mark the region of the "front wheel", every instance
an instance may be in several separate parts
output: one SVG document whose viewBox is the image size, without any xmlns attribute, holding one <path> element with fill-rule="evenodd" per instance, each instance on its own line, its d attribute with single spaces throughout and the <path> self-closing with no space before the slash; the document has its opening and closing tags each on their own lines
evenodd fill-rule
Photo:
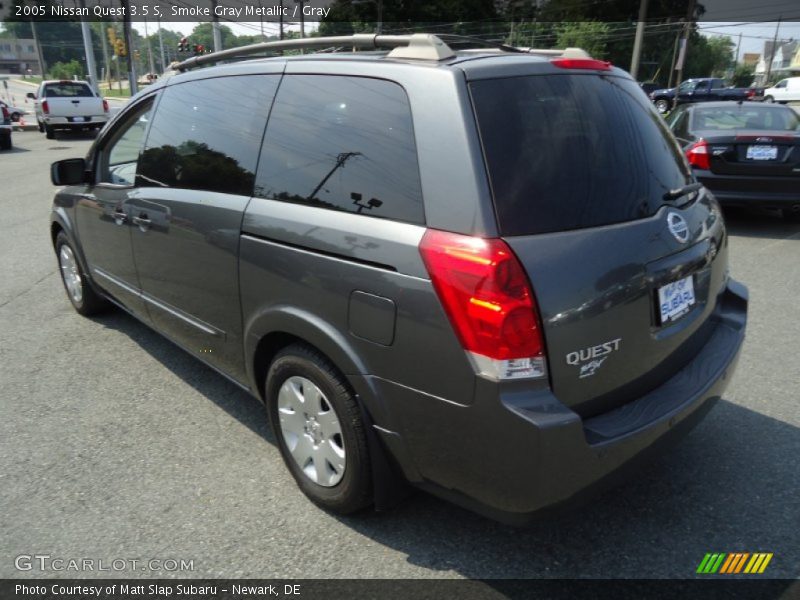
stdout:
<svg viewBox="0 0 800 600">
<path fill-rule="evenodd" d="M 373 502 L 370 462 L 364 425 L 356 398 L 341 374 L 327 359 L 315 350 L 303 344 L 294 344 L 279 353 L 270 366 L 265 387 L 268 415 L 284 461 L 300 488 L 310 500 L 324 508 L 340 514 L 350 514 L 366 507 Z"/>
<path fill-rule="evenodd" d="M 70 302 L 78 313 L 84 316 L 90 316 L 101 312 L 108 308 L 109 304 L 105 299 L 98 295 L 90 285 L 73 249 L 66 235 L 62 231 L 56 236 L 55 248 L 59 264 L 59 272 Z"/>
<path fill-rule="evenodd" d="M 669 101 L 665 99 L 659 99 L 655 101 L 655 105 L 659 113 L 663 114 L 669 111 L 670 105 Z"/>
<path fill-rule="evenodd" d="M 769 96 L 765 96 L 763 101 L 767 103 L 772 103 L 774 102 L 774 98 L 772 96 L 768 95 Z"/>
</svg>

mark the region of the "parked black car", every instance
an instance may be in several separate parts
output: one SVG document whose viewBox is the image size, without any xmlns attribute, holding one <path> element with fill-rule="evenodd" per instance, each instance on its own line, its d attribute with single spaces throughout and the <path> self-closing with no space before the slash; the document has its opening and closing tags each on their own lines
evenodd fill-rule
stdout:
<svg viewBox="0 0 800 600">
<path fill-rule="evenodd" d="M 343 513 L 396 500 L 396 483 L 406 481 L 453 501 L 510 522 L 524 522 L 543 507 L 570 502 L 608 482 L 636 459 L 685 433 L 707 413 L 730 381 L 745 332 L 747 289 L 728 277 L 728 244 L 721 212 L 713 197 L 697 185 L 669 129 L 627 73 L 572 49 L 561 56 L 487 48 L 455 52 L 434 35 L 294 39 L 188 59 L 179 73 L 143 90 L 103 131 L 86 158 L 54 163 L 53 182 L 65 186 L 54 199 L 51 233 L 68 297 L 77 311 L 89 316 L 112 301 L 264 401 L 283 457 L 303 492 L 322 507 Z M 190 70 L 205 63 L 298 46 L 393 47 L 371 54 L 333 53 L 264 59 Z"/>
<path fill-rule="evenodd" d="M 739 88 L 727 87 L 724 80 L 717 78 L 693 78 L 682 82 L 678 88 L 668 88 L 651 91 L 650 96 L 660 113 L 666 113 L 676 105 L 714 101 L 737 101 L 754 99 L 757 95 L 757 90 L 753 88 Z"/>
<path fill-rule="evenodd" d="M 782 209 L 787 219 L 800 220 L 800 116 L 792 109 L 782 105 L 720 102 L 681 106 L 669 116 L 668 121 L 671 129 L 682 145 L 698 180 L 711 190 L 723 205 L 753 206 Z"/>
</svg>

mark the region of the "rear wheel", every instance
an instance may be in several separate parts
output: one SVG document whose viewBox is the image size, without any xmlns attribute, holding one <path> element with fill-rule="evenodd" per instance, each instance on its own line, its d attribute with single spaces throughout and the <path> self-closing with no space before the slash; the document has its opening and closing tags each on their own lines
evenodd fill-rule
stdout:
<svg viewBox="0 0 800 600">
<path fill-rule="evenodd" d="M 50 126 L 49 125 L 45 125 L 44 127 L 45 133 L 47 139 L 54 139 L 55 137 L 54 129 Z"/>
<path fill-rule="evenodd" d="M 44 126 L 42 122 L 37 120 L 37 124 L 38 126 L 39 132 L 43 133 L 45 130 Z"/>
<path fill-rule="evenodd" d="M 658 99 L 655 101 L 655 105 L 658 111 L 663 114 L 667 112 L 670 108 L 670 104 L 668 100 L 664 99 Z"/>
<path fill-rule="evenodd" d="M 17 122 L 19 121 L 21 116 L 19 112 L 13 112 L 10 116 L 11 121 L 13 122 Z"/>
<path fill-rule="evenodd" d="M 5 150 L 12 150 L 12 139 L 10 133 L 9 135 L 0 137 L 0 149 Z"/>
<path fill-rule="evenodd" d="M 265 386 L 268 413 L 283 459 L 301 490 L 314 502 L 324 508 L 340 514 L 349 514 L 364 508 L 373 502 L 370 463 L 364 426 L 356 399 L 343 377 L 327 359 L 315 350 L 303 344 L 294 344 L 279 353 L 270 367 Z"/>
<path fill-rule="evenodd" d="M 90 285 L 81 267 L 74 250 L 65 234 L 61 231 L 56 238 L 55 248 L 59 264 L 59 270 L 68 298 L 77 312 L 84 316 L 90 316 L 101 312 L 109 307 L 108 301 L 98 295 Z"/>
</svg>

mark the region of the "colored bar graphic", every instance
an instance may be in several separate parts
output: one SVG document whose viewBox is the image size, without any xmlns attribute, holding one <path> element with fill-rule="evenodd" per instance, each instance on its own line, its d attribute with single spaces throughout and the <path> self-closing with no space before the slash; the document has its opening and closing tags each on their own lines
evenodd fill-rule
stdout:
<svg viewBox="0 0 800 600">
<path fill-rule="evenodd" d="M 749 574 L 760 574 L 765 572 L 767 566 L 773 557 L 773 553 L 706 553 L 703 559 L 697 568 L 697 573 L 702 574 L 738 574 L 742 573 Z"/>
</svg>

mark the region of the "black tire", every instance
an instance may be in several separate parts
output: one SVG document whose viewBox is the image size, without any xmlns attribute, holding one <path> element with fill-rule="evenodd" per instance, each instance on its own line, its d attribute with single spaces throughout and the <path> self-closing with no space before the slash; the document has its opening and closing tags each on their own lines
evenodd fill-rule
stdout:
<svg viewBox="0 0 800 600">
<path fill-rule="evenodd" d="M 265 385 L 266 401 L 269 419 L 277 440 L 282 457 L 299 487 L 310 500 L 324 509 L 343 515 L 362 510 L 373 503 L 373 490 L 369 452 L 360 409 L 354 394 L 343 377 L 327 358 L 305 344 L 294 344 L 279 352 L 270 366 Z M 278 405 L 279 390 L 290 377 L 302 377 L 311 381 L 323 394 L 327 403 L 334 410 L 340 426 L 345 450 L 345 466 L 341 480 L 332 487 L 325 487 L 316 483 L 306 475 L 290 453 L 279 422 Z"/>
<path fill-rule="evenodd" d="M 0 137 L 0 150 L 12 150 L 12 138 L 10 134 L 9 135 Z"/>
<path fill-rule="evenodd" d="M 55 242 L 55 247 L 56 255 L 59 267 L 59 272 L 68 298 L 75 309 L 78 313 L 84 316 L 90 316 L 104 312 L 110 307 L 110 303 L 104 298 L 95 292 L 88 280 L 82 267 L 77 259 L 76 253 L 65 233 L 62 230 L 57 236 Z M 80 300 L 76 300 L 70 292 L 65 278 L 65 274 L 60 257 L 62 248 L 67 246 L 75 258 L 75 260 L 80 278 L 80 284 L 81 296 Z"/>
<path fill-rule="evenodd" d="M 50 126 L 46 125 L 44 126 L 46 138 L 49 139 L 55 139 L 55 134 L 54 129 Z"/>
<path fill-rule="evenodd" d="M 21 115 L 19 112 L 15 112 L 10 115 L 11 122 L 19 122 Z"/>
<path fill-rule="evenodd" d="M 41 132 L 42 134 L 45 130 L 44 126 L 42 122 L 37 120 L 37 123 L 40 134 Z"/>
<path fill-rule="evenodd" d="M 671 104 L 669 100 L 662 98 L 657 98 L 654 103 L 659 113 L 664 114 L 668 112 L 671 108 Z"/>
<path fill-rule="evenodd" d="M 763 100 L 766 103 L 772 103 L 774 102 L 774 98 L 772 96 L 768 95 L 769 96 L 765 96 Z"/>
</svg>

